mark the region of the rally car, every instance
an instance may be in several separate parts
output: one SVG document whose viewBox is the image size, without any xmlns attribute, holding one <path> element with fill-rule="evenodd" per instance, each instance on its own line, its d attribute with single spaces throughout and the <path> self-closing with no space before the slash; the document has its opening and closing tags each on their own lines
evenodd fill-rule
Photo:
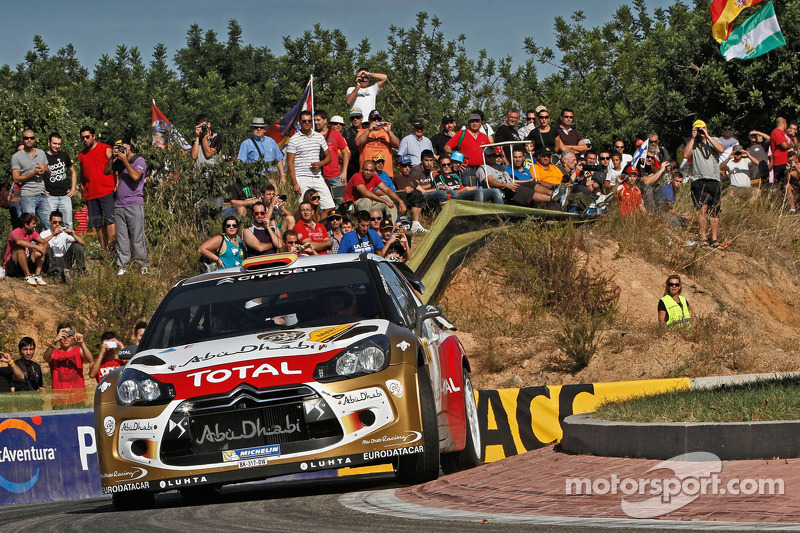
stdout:
<svg viewBox="0 0 800 533">
<path fill-rule="evenodd" d="M 422 304 L 417 294 L 424 287 L 408 268 L 367 253 L 300 257 L 295 254 L 278 254 L 245 260 L 242 266 L 193 277 L 177 283 L 158 306 L 138 346 L 125 348 L 130 360 L 126 366 L 111 373 L 98 384 L 94 401 L 102 490 L 111 495 L 116 509 L 152 505 L 154 493 L 178 489 L 186 498 L 211 497 L 222 485 L 283 475 L 377 464 L 392 464 L 399 481 L 412 484 L 438 478 L 440 466 L 447 473 L 480 465 L 480 435 L 467 355 L 438 306 Z"/>
</svg>

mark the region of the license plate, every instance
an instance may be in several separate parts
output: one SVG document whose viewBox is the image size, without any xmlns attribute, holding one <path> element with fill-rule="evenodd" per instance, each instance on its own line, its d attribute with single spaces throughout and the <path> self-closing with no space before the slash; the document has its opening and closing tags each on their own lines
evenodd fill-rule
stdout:
<svg viewBox="0 0 800 533">
<path fill-rule="evenodd" d="M 268 462 L 267 458 L 258 458 L 239 462 L 238 465 L 239 468 L 248 468 L 260 466 L 267 466 Z"/>
</svg>

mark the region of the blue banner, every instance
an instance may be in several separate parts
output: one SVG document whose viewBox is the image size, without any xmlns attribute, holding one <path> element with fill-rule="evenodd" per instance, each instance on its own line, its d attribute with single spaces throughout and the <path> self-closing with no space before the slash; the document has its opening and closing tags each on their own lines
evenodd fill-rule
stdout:
<svg viewBox="0 0 800 533">
<path fill-rule="evenodd" d="M 93 414 L 91 410 L 73 410 L 58 412 L 49 412 L 44 416 L 9 417 L 9 415 L 0 415 L 0 504 L 32 503 L 102 497 L 95 439 Z"/>
</svg>

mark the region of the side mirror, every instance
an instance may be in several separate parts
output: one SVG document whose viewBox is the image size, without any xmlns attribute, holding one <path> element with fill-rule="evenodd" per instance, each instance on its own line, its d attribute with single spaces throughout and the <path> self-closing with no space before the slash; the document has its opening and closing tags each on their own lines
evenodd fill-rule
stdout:
<svg viewBox="0 0 800 533">
<path fill-rule="evenodd" d="M 440 307 L 430 304 L 429 304 L 418 307 L 416 310 L 416 332 L 421 333 L 423 321 L 429 318 L 433 318 L 443 315 L 443 311 Z"/>
<path fill-rule="evenodd" d="M 138 350 L 138 345 L 129 345 L 119 350 L 118 355 L 119 359 L 124 360 L 129 360 L 135 355 Z"/>
</svg>

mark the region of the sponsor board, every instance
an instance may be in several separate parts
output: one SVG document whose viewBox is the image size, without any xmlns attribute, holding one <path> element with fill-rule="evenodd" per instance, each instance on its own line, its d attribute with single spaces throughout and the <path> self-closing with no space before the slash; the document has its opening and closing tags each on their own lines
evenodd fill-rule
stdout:
<svg viewBox="0 0 800 533">
<path fill-rule="evenodd" d="M 291 434 L 296 433 L 301 431 L 301 424 L 299 418 L 292 422 L 288 414 L 286 416 L 286 424 L 275 424 L 271 426 L 262 425 L 262 419 L 259 418 L 254 421 L 248 420 L 241 420 L 241 428 L 224 428 L 220 429 L 219 423 L 215 423 L 213 427 L 204 424 L 200 437 L 195 439 L 198 445 L 208 442 L 219 443 L 269 436 Z"/>
<path fill-rule="evenodd" d="M 289 375 L 297 375 L 302 374 L 302 370 L 290 368 L 287 360 L 274 365 L 269 363 L 262 363 L 261 365 L 251 364 L 245 364 L 231 368 L 225 368 L 213 370 L 204 370 L 196 372 L 188 373 L 186 377 L 193 378 L 193 387 L 201 387 L 204 383 L 222 383 L 234 376 L 240 380 L 251 378 L 256 378 L 262 375 L 270 375 L 274 376 Z"/>
<path fill-rule="evenodd" d="M 104 486 L 102 489 L 102 493 L 107 495 L 108 494 L 118 493 L 131 491 L 142 490 L 147 490 L 150 488 L 150 484 L 147 480 L 142 482 L 126 483 L 125 484 Z"/>
<path fill-rule="evenodd" d="M 202 355 L 196 355 L 192 357 L 179 366 L 184 367 L 193 364 L 201 363 L 215 359 L 238 355 L 269 351 L 313 350 L 318 350 L 326 347 L 307 343 L 301 340 L 291 344 L 280 343 L 276 346 L 265 343 L 244 345 L 234 351 L 208 352 Z"/>
<path fill-rule="evenodd" d="M 228 462 L 252 459 L 260 457 L 276 456 L 280 455 L 280 445 L 276 444 L 272 445 L 262 446 L 233 450 L 227 450 L 222 452 L 224 462 Z"/>
<path fill-rule="evenodd" d="M 383 391 L 376 387 L 372 388 L 340 394 L 334 394 L 333 396 L 337 401 L 339 405 L 351 405 L 378 399 L 384 399 L 385 397 Z"/>
</svg>

